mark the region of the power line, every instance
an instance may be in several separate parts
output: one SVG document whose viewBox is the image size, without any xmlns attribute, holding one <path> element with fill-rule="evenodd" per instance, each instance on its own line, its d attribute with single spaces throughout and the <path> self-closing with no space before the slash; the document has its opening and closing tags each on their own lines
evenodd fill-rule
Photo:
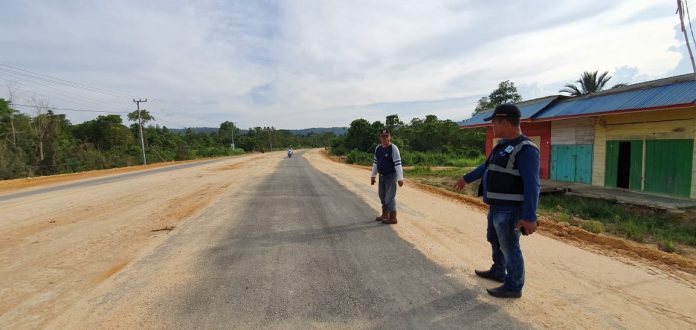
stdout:
<svg viewBox="0 0 696 330">
<path fill-rule="evenodd" d="M 102 102 L 93 100 L 89 98 L 85 97 L 81 95 L 69 93 L 62 93 L 61 94 L 62 90 L 58 91 L 51 91 L 49 90 L 45 91 L 52 95 L 45 94 L 40 92 L 32 88 L 36 88 L 35 86 L 31 86 L 24 82 L 20 82 L 0 77 L 0 79 L 4 80 L 11 83 L 16 83 L 25 87 L 27 92 L 29 92 L 35 95 L 42 96 L 45 98 L 52 99 L 58 98 L 70 103 L 81 103 L 85 104 L 89 107 L 95 106 L 115 109 L 116 108 L 125 108 L 125 106 L 120 106 Z M 52 88 L 51 86 L 47 86 L 48 88 Z"/>
<path fill-rule="evenodd" d="M 20 81 L 13 80 L 0 77 L 0 79 L 10 82 L 15 82 L 31 89 L 38 89 L 47 88 L 53 90 L 45 90 L 53 95 L 49 95 L 37 92 L 36 90 L 30 90 L 28 91 L 49 98 L 62 98 L 68 102 L 89 104 L 109 108 L 125 108 L 116 104 L 112 104 L 108 101 L 94 99 L 59 88 L 66 87 L 115 98 L 119 103 L 124 101 L 118 99 L 118 97 L 130 97 L 123 93 L 100 88 L 94 86 L 39 73 L 0 62 L 0 74 L 3 73 L 9 77 Z M 185 113 L 159 107 L 156 111 L 166 114 L 173 114 L 216 125 L 219 123 L 200 117 L 192 116 Z M 114 113 L 129 113 L 120 111 L 87 110 L 68 108 L 59 108 L 53 107 L 51 109 L 69 111 L 95 112 Z M 173 104 L 162 99 L 152 99 L 157 103 L 162 103 L 168 105 Z M 182 127 L 189 127 L 184 125 L 173 124 Z"/>
<path fill-rule="evenodd" d="M 39 73 L 24 69 L 4 63 L 0 62 L 0 66 L 4 67 L 6 68 L 0 68 L 8 71 L 14 71 L 25 76 L 29 76 L 33 75 L 36 79 L 40 79 L 53 82 L 59 84 L 66 85 L 74 88 L 78 88 L 90 90 L 95 91 L 101 93 L 114 95 L 127 96 L 124 93 L 116 92 L 80 83 L 59 78 Z"/>
<path fill-rule="evenodd" d="M 154 119 L 154 121 L 159 122 L 161 122 L 172 125 L 177 127 L 184 128 L 190 127 L 191 126 L 187 126 L 174 123 L 170 122 L 160 119 Z"/>
<path fill-rule="evenodd" d="M 49 80 L 37 79 L 34 77 L 20 75 L 12 71 L 7 71 L 0 67 L 0 74 L 9 75 L 8 77 L 15 80 L 1 78 L 10 82 L 16 82 L 31 88 L 30 83 L 33 87 L 42 86 L 37 88 L 48 88 L 52 90 L 58 91 L 60 95 L 71 96 L 76 96 L 81 99 L 85 99 L 94 103 L 100 103 L 101 105 L 108 104 L 110 107 L 113 100 L 108 100 L 106 104 L 103 99 L 104 95 L 98 95 L 99 100 L 88 97 L 83 94 L 84 90 L 77 90 L 79 94 L 60 88 L 62 87 L 67 87 L 63 85 L 57 85 Z M 123 99 L 113 99 L 123 102 Z M 70 94 L 72 95 L 66 95 L 65 93 Z M 89 92 L 93 92 L 88 90 L 87 90 Z"/>
<path fill-rule="evenodd" d="M 120 114 L 128 114 L 128 112 L 111 111 L 97 110 L 80 109 L 64 108 L 52 107 L 48 106 L 47 109 L 64 111 L 85 112 L 103 113 Z M 10 105 L 15 106 L 19 106 L 23 107 L 36 108 L 36 106 L 34 105 L 30 105 L 13 103 Z"/>
</svg>

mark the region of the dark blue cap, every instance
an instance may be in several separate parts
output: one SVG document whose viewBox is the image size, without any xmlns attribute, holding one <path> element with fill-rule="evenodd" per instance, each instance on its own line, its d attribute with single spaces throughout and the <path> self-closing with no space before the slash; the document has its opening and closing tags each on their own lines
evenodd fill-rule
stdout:
<svg viewBox="0 0 696 330">
<path fill-rule="evenodd" d="M 485 121 L 489 121 L 495 118 L 500 118 L 519 119 L 521 116 L 520 110 L 513 104 L 503 104 L 496 107 L 493 112 L 492 115 L 483 119 Z"/>
<path fill-rule="evenodd" d="M 390 133 L 388 129 L 382 129 L 380 132 L 380 136 L 390 135 Z"/>
</svg>

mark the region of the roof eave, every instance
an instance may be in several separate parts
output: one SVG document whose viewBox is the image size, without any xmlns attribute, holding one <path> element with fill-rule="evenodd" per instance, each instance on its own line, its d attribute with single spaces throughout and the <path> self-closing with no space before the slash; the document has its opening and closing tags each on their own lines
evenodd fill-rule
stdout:
<svg viewBox="0 0 696 330">
<path fill-rule="evenodd" d="M 536 122 L 542 122 L 558 120 L 563 120 L 579 118 L 593 117 L 605 115 L 616 115 L 628 113 L 632 113 L 654 111 L 672 109 L 683 109 L 692 107 L 696 107 L 696 103 L 688 103 L 684 104 L 674 105 L 655 107 L 619 110 L 599 112 L 584 114 L 577 114 L 561 116 L 557 116 L 546 118 L 540 118 L 533 120 Z"/>
</svg>

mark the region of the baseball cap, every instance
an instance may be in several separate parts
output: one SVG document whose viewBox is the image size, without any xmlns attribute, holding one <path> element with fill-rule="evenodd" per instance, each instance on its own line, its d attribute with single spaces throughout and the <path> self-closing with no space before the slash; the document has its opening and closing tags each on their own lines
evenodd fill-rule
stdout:
<svg viewBox="0 0 696 330">
<path fill-rule="evenodd" d="M 390 135 L 390 133 L 388 129 L 382 129 L 380 132 L 380 136 Z"/>
<path fill-rule="evenodd" d="M 493 112 L 490 116 L 483 119 L 485 121 L 489 121 L 495 118 L 520 118 L 521 116 L 520 110 L 513 104 L 503 104 L 496 107 Z"/>
</svg>

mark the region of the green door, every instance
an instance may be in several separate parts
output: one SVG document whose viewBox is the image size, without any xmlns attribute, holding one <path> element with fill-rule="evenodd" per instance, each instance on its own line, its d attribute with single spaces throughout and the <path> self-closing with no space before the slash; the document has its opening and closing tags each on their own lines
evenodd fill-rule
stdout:
<svg viewBox="0 0 696 330">
<path fill-rule="evenodd" d="M 642 172 L 643 152 L 643 141 L 639 140 L 632 140 L 628 141 L 607 141 L 605 171 L 605 186 L 610 187 L 620 187 L 640 191 L 642 188 L 641 182 L 643 171 Z M 617 184 L 621 181 L 621 177 L 629 178 L 622 184 Z"/>
<path fill-rule="evenodd" d="M 646 191 L 689 197 L 690 196 L 691 184 L 693 153 L 694 140 L 655 140 L 646 142 L 646 163 L 645 186 Z"/>
<path fill-rule="evenodd" d="M 551 178 L 555 180 L 571 182 L 575 182 L 589 184 L 591 183 L 592 153 L 592 145 L 551 145 Z"/>
<path fill-rule="evenodd" d="M 642 190 L 641 180 L 643 175 L 642 171 L 643 161 L 643 141 L 637 140 L 630 141 L 630 178 L 629 189 L 638 191 Z"/>
<path fill-rule="evenodd" d="M 619 141 L 607 141 L 606 153 L 605 176 L 605 186 L 610 187 L 616 187 L 617 179 L 618 164 L 619 146 Z"/>
</svg>

